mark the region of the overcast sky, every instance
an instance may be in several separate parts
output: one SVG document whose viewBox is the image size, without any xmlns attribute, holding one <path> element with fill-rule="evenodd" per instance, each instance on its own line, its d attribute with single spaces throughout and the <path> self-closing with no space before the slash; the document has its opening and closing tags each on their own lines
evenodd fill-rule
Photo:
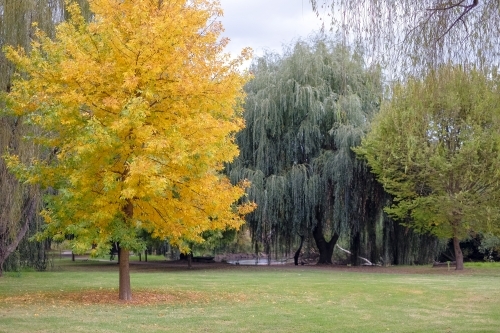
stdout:
<svg viewBox="0 0 500 333">
<path fill-rule="evenodd" d="M 226 31 L 222 34 L 231 40 L 227 50 L 229 52 L 238 54 L 240 50 L 246 47 L 251 47 L 254 51 L 254 56 L 262 56 L 265 50 L 277 52 L 281 52 L 283 43 L 286 45 L 300 37 L 307 37 L 312 33 L 321 29 L 321 22 L 313 12 L 309 0 L 219 0 L 224 11 L 224 17 L 220 18 Z"/>
</svg>

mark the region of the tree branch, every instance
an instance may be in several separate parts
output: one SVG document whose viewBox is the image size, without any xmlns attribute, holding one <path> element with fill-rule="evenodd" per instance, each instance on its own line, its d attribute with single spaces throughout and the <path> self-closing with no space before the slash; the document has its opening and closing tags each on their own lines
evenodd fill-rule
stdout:
<svg viewBox="0 0 500 333">
<path fill-rule="evenodd" d="M 376 266 L 372 262 L 365 258 L 360 256 L 357 257 L 365 261 L 368 265 L 372 266 Z M 349 254 L 350 255 L 351 255 L 353 254 L 349 251 L 345 249 L 344 249 L 337 244 L 335 245 L 342 251 Z"/>
<path fill-rule="evenodd" d="M 441 7 L 427 8 L 428 11 L 435 11 L 439 10 L 443 11 L 451 9 L 458 7 L 462 7 L 464 8 L 470 6 L 468 5 L 463 5 L 464 2 L 468 0 L 462 0 L 455 4 L 451 4 L 447 6 Z"/>
<path fill-rule="evenodd" d="M 474 8 L 479 5 L 479 0 L 473 0 L 472 4 L 468 5 L 463 5 L 461 4 L 467 0 L 463 0 L 459 2 L 459 3 L 440 8 L 436 7 L 437 8 L 432 8 L 426 9 L 434 12 L 447 10 L 459 7 L 464 8 L 462 12 L 446 30 L 437 40 L 439 41 L 441 39 L 447 34 L 448 34 L 450 30 L 460 22 L 464 23 L 463 18 Z"/>
</svg>

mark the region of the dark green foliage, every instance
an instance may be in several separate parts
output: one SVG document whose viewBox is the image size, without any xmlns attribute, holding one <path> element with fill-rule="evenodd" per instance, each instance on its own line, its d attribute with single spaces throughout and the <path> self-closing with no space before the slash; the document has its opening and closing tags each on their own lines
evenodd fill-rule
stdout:
<svg viewBox="0 0 500 333">
<path fill-rule="evenodd" d="M 256 60 L 251 69 L 255 77 L 246 87 L 247 95 L 245 110 L 246 128 L 236 136 L 241 152 L 239 159 L 227 168 L 233 183 L 245 178 L 253 182 L 248 191 L 248 199 L 257 202 L 258 208 L 246 218 L 255 242 L 272 245 L 275 252 L 291 253 L 292 247 L 302 235 L 315 240 L 316 245 L 320 247 L 320 262 L 331 263 L 331 253 L 339 235 L 350 238 L 353 255 L 353 263 L 357 265 L 357 256 L 368 251 L 374 261 L 378 261 L 385 251 L 389 257 L 393 257 L 393 251 L 386 250 L 403 238 L 388 240 L 382 244 L 386 220 L 381 209 L 388 198 L 363 161 L 357 160 L 351 148 L 359 145 L 371 119 L 377 111 L 382 98 L 381 76 L 379 68 L 370 68 L 364 64 L 362 56 L 351 50 L 321 38 L 316 38 L 309 42 L 299 41 L 283 56 L 269 54 Z M 416 249 L 408 244 L 407 254 Z"/>
</svg>

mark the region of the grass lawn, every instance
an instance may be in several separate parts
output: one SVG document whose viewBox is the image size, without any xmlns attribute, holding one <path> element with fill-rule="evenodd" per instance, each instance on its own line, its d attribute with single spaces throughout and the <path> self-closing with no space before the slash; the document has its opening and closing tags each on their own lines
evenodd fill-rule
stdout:
<svg viewBox="0 0 500 333">
<path fill-rule="evenodd" d="M 251 267 L 214 264 L 196 265 L 190 270 L 184 265 L 168 265 L 164 263 L 134 264 L 131 277 L 134 301 L 128 304 L 117 301 L 118 269 L 116 264 L 103 261 L 72 261 L 58 259 L 50 272 L 37 272 L 7 273 L 0 280 L 0 332 L 186 332 L 454 332 L 500 332 L 500 265 L 469 266 L 462 272 L 440 268 L 421 267 L 351 268 L 305 266 Z"/>
</svg>

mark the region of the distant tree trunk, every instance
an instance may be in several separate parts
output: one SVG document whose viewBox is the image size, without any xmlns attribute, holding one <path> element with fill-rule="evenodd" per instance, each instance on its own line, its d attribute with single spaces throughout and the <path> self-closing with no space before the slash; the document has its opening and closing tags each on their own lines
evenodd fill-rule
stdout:
<svg viewBox="0 0 500 333">
<path fill-rule="evenodd" d="M 119 250 L 119 297 L 120 300 L 128 301 L 132 300 L 131 286 L 130 279 L 129 260 L 129 256 L 130 250 L 120 247 Z"/>
<path fill-rule="evenodd" d="M 119 265 L 120 261 L 120 244 L 118 243 L 116 243 L 117 255 L 117 262 Z"/>
<path fill-rule="evenodd" d="M 296 266 L 298 265 L 298 261 L 303 244 L 304 240 L 304 236 L 303 235 L 299 235 L 301 239 L 300 245 L 298 249 L 295 253 L 294 258 L 294 263 Z"/>
<path fill-rule="evenodd" d="M 460 241 L 457 236 L 453 237 L 453 244 L 455 256 L 456 264 L 456 270 L 463 270 L 464 268 L 463 255 L 462 251 L 460 247 Z"/>
<path fill-rule="evenodd" d="M 145 254 L 145 262 L 149 261 L 148 260 L 147 258 L 148 254 L 148 250 L 146 247 Z"/>
<path fill-rule="evenodd" d="M 266 238 L 264 240 L 264 250 L 267 256 L 267 264 L 270 265 L 271 263 L 271 234 L 268 234 Z"/>
<path fill-rule="evenodd" d="M 351 245 L 350 250 L 351 254 L 350 259 L 352 267 L 353 266 L 358 266 L 360 265 L 359 254 L 360 256 L 361 239 L 360 232 L 355 232 L 354 235 L 351 240 Z"/>
<path fill-rule="evenodd" d="M 313 237 L 320 253 L 320 257 L 317 263 L 320 264 L 332 264 L 332 257 L 334 248 L 337 241 L 339 237 L 339 234 L 335 233 L 334 234 L 328 243 L 324 238 L 321 221 L 316 226 L 313 231 Z"/>
</svg>

